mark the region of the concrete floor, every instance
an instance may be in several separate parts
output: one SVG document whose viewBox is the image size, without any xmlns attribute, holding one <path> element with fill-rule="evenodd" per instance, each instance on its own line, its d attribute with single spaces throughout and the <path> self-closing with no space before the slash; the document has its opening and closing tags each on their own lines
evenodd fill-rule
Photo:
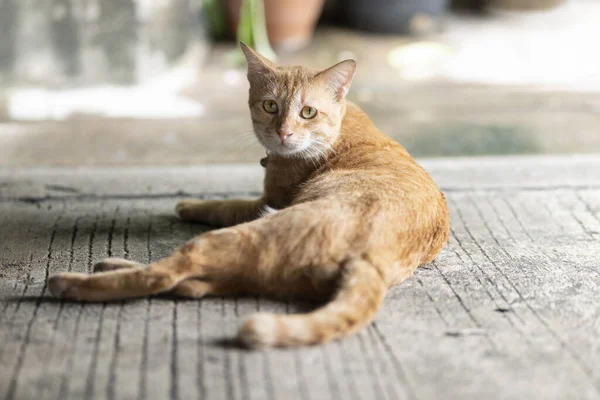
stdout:
<svg viewBox="0 0 600 400">
<path fill-rule="evenodd" d="M 171 213 L 176 200 L 189 194 L 202 197 L 255 196 L 260 192 L 262 170 L 257 164 L 192 167 L 86 168 L 3 168 L 0 173 L 0 397 L 6 399 L 188 399 L 482 399 L 597 399 L 600 395 L 599 309 L 600 267 L 600 157 L 528 157 L 427 160 L 423 162 L 447 195 L 452 215 L 452 238 L 435 263 L 418 270 L 412 278 L 390 292 L 374 324 L 354 337 L 320 347 L 250 352 L 231 347 L 227 341 L 245 317 L 258 309 L 286 313 L 305 309 L 313 305 L 251 298 L 209 298 L 196 302 L 161 297 L 106 304 L 82 304 L 57 301 L 49 296 L 44 282 L 49 273 L 65 270 L 88 271 L 95 260 L 112 255 L 147 261 L 158 259 L 206 227 L 178 222 Z"/>
</svg>

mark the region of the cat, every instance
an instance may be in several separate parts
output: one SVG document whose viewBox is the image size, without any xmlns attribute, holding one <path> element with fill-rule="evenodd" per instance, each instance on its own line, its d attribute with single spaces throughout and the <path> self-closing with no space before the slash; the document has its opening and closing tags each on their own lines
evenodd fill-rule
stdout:
<svg viewBox="0 0 600 400">
<path fill-rule="evenodd" d="M 199 235 L 162 260 L 146 265 L 127 260 L 111 258 L 95 264 L 94 274 L 60 273 L 49 277 L 49 290 L 58 297 L 83 301 L 109 301 L 170 292 L 177 296 L 194 297 L 254 294 L 327 300 L 322 307 L 304 314 L 286 315 L 259 313 L 249 318 L 238 331 L 238 341 L 249 347 L 274 346 L 283 347 L 316 344 L 350 335 L 372 322 L 389 288 L 409 278 L 417 267 L 433 260 L 447 242 L 449 233 L 449 214 L 444 196 L 425 170 L 420 167 L 403 147 L 379 131 L 360 108 L 346 99 L 356 67 L 355 60 L 346 60 L 320 72 L 297 66 L 278 66 L 242 43 L 248 66 L 249 104 L 254 131 L 258 140 L 266 148 L 264 194 L 258 200 L 183 200 L 176 205 L 176 213 L 181 220 L 200 222 L 222 228 Z"/>
</svg>

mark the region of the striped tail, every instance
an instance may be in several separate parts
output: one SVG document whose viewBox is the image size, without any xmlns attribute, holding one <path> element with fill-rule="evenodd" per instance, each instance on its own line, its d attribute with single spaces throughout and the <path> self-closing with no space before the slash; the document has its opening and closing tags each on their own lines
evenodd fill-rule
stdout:
<svg viewBox="0 0 600 400">
<path fill-rule="evenodd" d="M 345 262 L 344 270 L 338 290 L 333 300 L 322 307 L 310 313 L 291 315 L 281 315 L 266 313 L 260 313 L 253 316 L 243 324 L 238 333 L 238 340 L 247 346 L 252 348 L 265 346 L 286 347 L 317 344 L 344 337 L 352 334 L 371 323 L 379 308 L 387 290 L 387 286 L 380 272 L 377 267 L 363 259 L 357 258 Z"/>
</svg>

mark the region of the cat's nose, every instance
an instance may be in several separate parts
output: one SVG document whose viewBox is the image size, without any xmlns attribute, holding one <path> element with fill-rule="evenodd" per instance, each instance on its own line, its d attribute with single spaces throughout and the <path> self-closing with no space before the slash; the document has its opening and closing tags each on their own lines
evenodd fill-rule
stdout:
<svg viewBox="0 0 600 400">
<path fill-rule="evenodd" d="M 277 132 L 280 138 L 281 142 L 281 144 L 284 144 L 285 142 L 289 137 L 293 135 L 293 132 L 285 130 L 278 130 Z"/>
</svg>

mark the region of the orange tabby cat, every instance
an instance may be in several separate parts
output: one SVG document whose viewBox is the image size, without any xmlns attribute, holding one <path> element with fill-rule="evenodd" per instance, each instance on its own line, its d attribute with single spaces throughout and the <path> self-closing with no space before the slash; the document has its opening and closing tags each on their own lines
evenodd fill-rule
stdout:
<svg viewBox="0 0 600 400">
<path fill-rule="evenodd" d="M 449 218 L 444 196 L 429 176 L 402 147 L 379 131 L 359 107 L 345 100 L 355 69 L 354 60 L 346 60 L 320 72 L 300 67 L 277 66 L 242 44 L 248 62 L 249 102 L 255 134 L 268 153 L 263 197 L 255 201 L 237 200 L 210 201 L 185 200 L 177 204 L 176 211 L 180 219 L 201 222 L 225 228 L 203 234 L 191 240 L 165 259 L 146 265 L 120 259 L 106 259 L 95 266 L 95 274 L 62 273 L 50 277 L 49 288 L 58 297 L 87 301 L 104 301 L 145 296 L 169 291 L 180 296 L 233 295 L 244 293 L 330 299 L 324 306 L 306 314 L 280 315 L 261 313 L 251 317 L 240 329 L 238 339 L 248 346 L 290 346 L 319 343 L 349 335 L 372 321 L 389 287 L 407 280 L 417 267 L 433 260 L 448 240 Z"/>
</svg>

